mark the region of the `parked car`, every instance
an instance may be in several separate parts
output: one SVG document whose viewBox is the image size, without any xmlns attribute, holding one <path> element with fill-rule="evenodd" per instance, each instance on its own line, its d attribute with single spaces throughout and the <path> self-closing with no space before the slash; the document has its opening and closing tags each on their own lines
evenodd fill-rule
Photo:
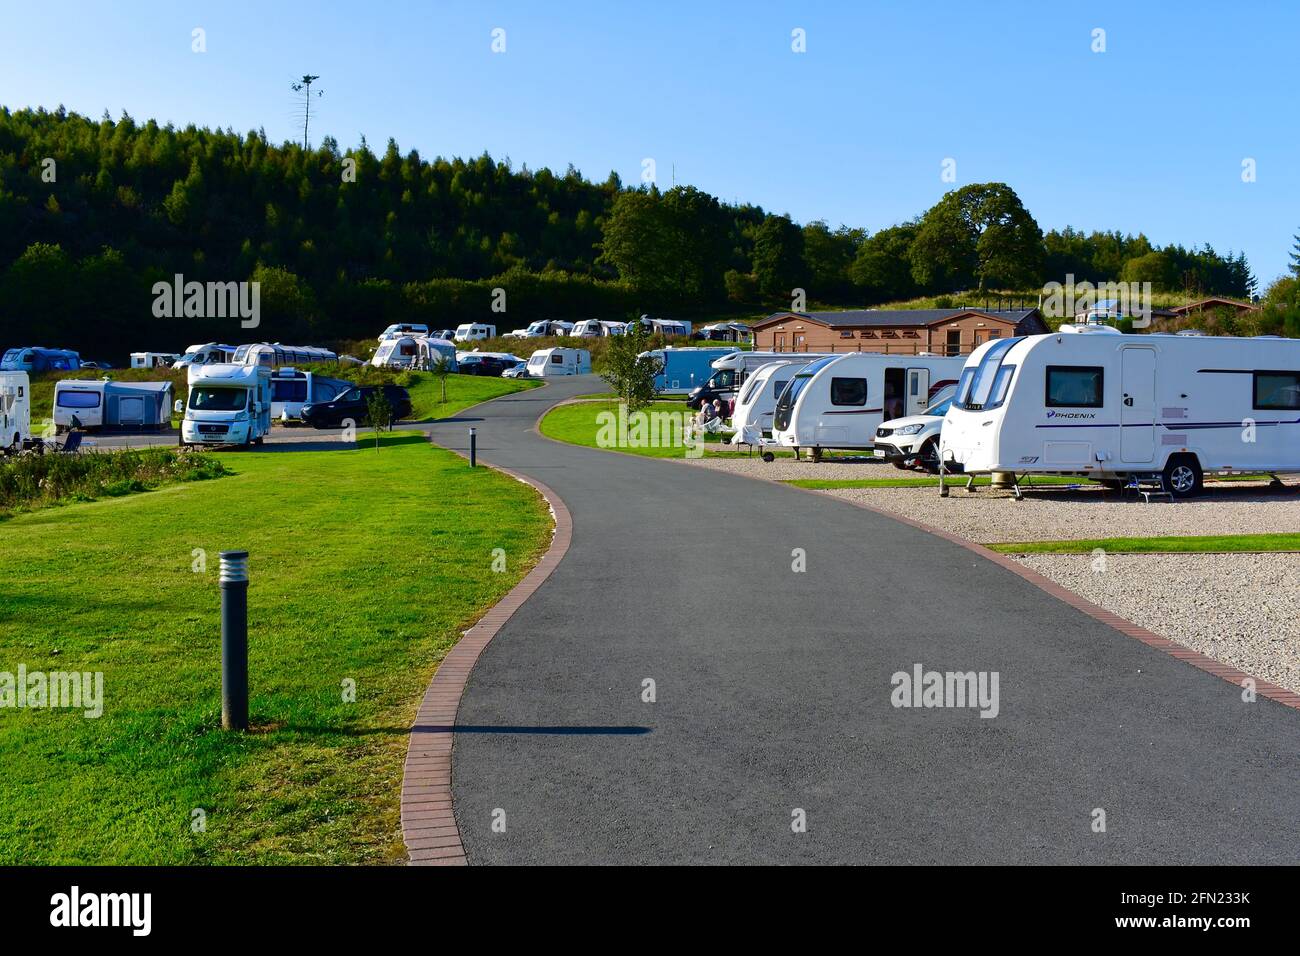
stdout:
<svg viewBox="0 0 1300 956">
<path fill-rule="evenodd" d="M 332 401 L 308 404 L 302 407 L 301 415 L 304 422 L 314 428 L 321 429 L 341 427 L 347 418 L 359 425 L 368 424 L 369 413 L 368 402 L 376 389 L 382 387 L 392 410 L 393 422 L 412 416 L 412 406 L 408 389 L 395 385 L 378 386 L 360 386 L 350 389 Z"/>
<path fill-rule="evenodd" d="M 877 429 L 874 456 L 888 460 L 901 469 L 917 467 L 933 474 L 938 473 L 938 447 L 944 419 L 956 392 L 956 385 L 948 385 L 936 393 L 931 404 L 923 413 L 884 421 Z"/>
<path fill-rule="evenodd" d="M 472 353 L 458 353 L 458 370 L 461 374 L 491 376 L 500 376 L 506 369 L 511 367 L 521 360 L 514 358 L 505 358 L 495 355 Z"/>
<path fill-rule="evenodd" d="M 505 378 L 530 378 L 526 362 L 520 362 L 505 369 L 500 375 Z"/>
</svg>

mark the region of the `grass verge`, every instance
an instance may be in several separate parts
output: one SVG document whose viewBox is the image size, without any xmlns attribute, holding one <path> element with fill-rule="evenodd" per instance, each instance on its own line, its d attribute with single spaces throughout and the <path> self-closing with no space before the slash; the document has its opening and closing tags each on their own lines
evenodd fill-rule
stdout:
<svg viewBox="0 0 1300 956">
<path fill-rule="evenodd" d="M 156 492 L 19 515 L 0 527 L 0 671 L 102 671 L 103 716 L 91 720 L 74 710 L 0 708 L 0 864 L 391 863 L 404 857 L 399 825 L 399 790 L 409 725 L 436 664 L 468 625 L 515 584 L 549 543 L 550 518 L 535 491 L 489 469 L 469 469 L 462 459 L 411 434 L 385 434 L 378 452 L 365 435 L 356 450 L 248 452 L 222 459 L 235 474 L 219 481 L 174 485 Z M 220 732 L 218 551 L 239 548 L 250 551 L 250 697 L 254 733 Z M 494 548 L 505 551 L 508 572 L 492 573 Z M 344 681 L 355 681 L 355 702 L 344 701 Z M 193 829 L 196 809 L 206 816 L 206 829 Z"/>
</svg>

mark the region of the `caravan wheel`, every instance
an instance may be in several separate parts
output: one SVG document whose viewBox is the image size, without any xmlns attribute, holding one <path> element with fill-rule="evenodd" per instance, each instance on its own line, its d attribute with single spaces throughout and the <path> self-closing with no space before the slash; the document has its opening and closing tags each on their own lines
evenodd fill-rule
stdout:
<svg viewBox="0 0 1300 956">
<path fill-rule="evenodd" d="M 1197 458 L 1193 455 L 1174 455 L 1169 459 L 1162 474 L 1163 489 L 1176 498 L 1185 498 L 1197 495 L 1203 490 L 1203 474 Z"/>
<path fill-rule="evenodd" d="M 761 460 L 766 463 L 770 463 L 774 461 L 775 457 L 774 453 L 768 451 L 764 451 L 761 456 Z"/>
</svg>

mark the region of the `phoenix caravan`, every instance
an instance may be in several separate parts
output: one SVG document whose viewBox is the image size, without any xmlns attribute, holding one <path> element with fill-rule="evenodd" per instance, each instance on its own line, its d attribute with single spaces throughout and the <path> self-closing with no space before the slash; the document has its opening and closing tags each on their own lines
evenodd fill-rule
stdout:
<svg viewBox="0 0 1300 956">
<path fill-rule="evenodd" d="M 181 444 L 259 446 L 271 428 L 271 369 L 259 363 L 250 364 L 194 366 L 189 369 L 189 394 L 181 430 Z"/>
<path fill-rule="evenodd" d="M 1109 326 L 1064 326 L 1056 333 L 988 342 L 970 355 L 942 429 L 940 451 L 947 467 L 973 473 L 1057 474 L 1083 476 L 1116 486 L 1133 479 L 1161 479 L 1169 494 L 1180 498 L 1200 492 L 1204 473 L 1283 473 L 1300 471 L 1300 341 L 1270 336 L 1247 338 L 1121 333 Z"/>
<path fill-rule="evenodd" d="M 690 347 L 678 348 L 670 347 L 642 353 L 639 357 L 652 357 L 659 362 L 660 369 L 655 378 L 655 390 L 661 393 L 686 394 L 710 379 L 714 371 L 713 362 L 738 351 L 735 346 L 729 347 L 706 348 Z"/>
<path fill-rule="evenodd" d="M 810 449 L 815 462 L 826 449 L 873 450 L 876 430 L 883 420 L 923 413 L 930 406 L 932 395 L 957 381 L 967 360 L 963 357 L 915 356 L 865 352 L 844 354 L 818 359 L 796 373 L 776 404 L 773 420 L 773 443 L 785 447 Z"/>
<path fill-rule="evenodd" d="M 75 351 L 37 347 L 17 348 L 7 350 L 0 359 L 0 371 L 22 371 L 30 373 L 50 371 L 74 371 L 81 368 L 80 355 Z"/>
<path fill-rule="evenodd" d="M 556 347 L 534 351 L 527 362 L 528 376 L 539 378 L 585 374 L 591 372 L 591 353 L 585 349 Z"/>
<path fill-rule="evenodd" d="M 119 382 L 106 379 L 96 380 L 64 379 L 56 382 L 53 405 L 53 421 L 59 432 L 75 428 L 96 429 L 161 429 L 170 426 L 173 400 L 172 382 Z"/>
<path fill-rule="evenodd" d="M 170 368 L 183 358 L 180 354 L 171 353 L 135 352 L 130 354 L 130 367 L 137 369 Z"/>
<path fill-rule="evenodd" d="M 798 353 L 797 357 L 792 357 L 792 353 L 734 351 L 717 359 L 712 363 L 713 373 L 705 382 L 688 393 L 687 406 L 697 410 L 705 401 L 722 400 L 733 405 L 740 388 L 756 370 L 769 363 L 779 361 L 797 361 L 805 365 L 815 359 L 829 356 L 825 354 Z"/>
<path fill-rule="evenodd" d="M 259 343 L 238 346 L 233 358 L 233 364 L 242 365 L 259 365 L 269 369 L 289 365 L 339 362 L 339 357 L 335 352 L 322 348 L 306 346 L 294 346 L 277 343 Z"/>
<path fill-rule="evenodd" d="M 429 335 L 429 328 L 426 324 L 418 323 L 397 323 L 388 326 L 380 335 L 377 340 L 381 343 L 390 338 L 409 336 Z"/>
<path fill-rule="evenodd" d="M 627 323 L 592 319 L 577 322 L 568 333 L 569 337 L 605 337 L 624 334 L 627 327 Z"/>
<path fill-rule="evenodd" d="M 190 345 L 187 349 L 185 354 L 173 363 L 173 368 L 187 368 L 194 365 L 219 364 L 231 363 L 237 347 L 216 343 Z"/>
<path fill-rule="evenodd" d="M 301 420 L 303 405 L 331 401 L 352 387 L 354 383 L 315 374 L 309 371 L 287 367 L 283 367 L 273 372 L 271 380 L 271 420 Z"/>
<path fill-rule="evenodd" d="M 495 325 L 475 323 L 468 323 L 457 326 L 453 340 L 458 342 L 484 340 L 495 338 L 497 333 Z"/>
<path fill-rule="evenodd" d="M 12 371 L 0 371 L 0 448 L 16 452 L 22 449 L 25 443 L 31 440 L 30 409 L 30 381 L 26 372 Z"/>
<path fill-rule="evenodd" d="M 729 441 L 740 444 L 758 445 L 770 437 L 773 416 L 777 400 L 795 373 L 808 364 L 804 359 L 787 359 L 762 365 L 750 375 L 740 391 L 732 411 L 731 424 L 735 430 Z"/>
</svg>

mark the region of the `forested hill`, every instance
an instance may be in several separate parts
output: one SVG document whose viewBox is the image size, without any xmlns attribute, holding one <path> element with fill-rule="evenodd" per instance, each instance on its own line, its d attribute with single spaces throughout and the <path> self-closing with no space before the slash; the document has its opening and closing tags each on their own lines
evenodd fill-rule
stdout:
<svg viewBox="0 0 1300 956">
<path fill-rule="evenodd" d="M 663 192 L 625 187 L 614 173 L 597 184 L 571 168 L 562 175 L 482 158 L 427 161 L 390 141 L 380 156 L 363 144 L 344 151 L 329 137 L 313 150 L 269 143 L 264 133 L 166 127 L 106 116 L 99 121 L 66 112 L 0 110 L 0 346 L 39 344 L 121 356 L 128 350 L 174 350 L 197 341 L 271 339 L 317 342 L 374 336 L 389 321 L 426 321 L 439 328 L 485 318 L 507 331 L 536 318 L 623 317 L 645 311 L 698 316 L 788 304 L 790 288 L 806 288 L 810 303 L 855 306 L 969 288 L 1035 288 L 1045 281 L 1147 279 L 1162 288 L 1245 296 L 1254 282 L 1244 258 L 1176 246 L 1155 249 L 1143 236 L 1042 231 L 1008 186 L 994 183 L 956 189 L 918 219 L 870 235 L 860 229 L 815 222 L 801 226 L 753 205 L 728 205 L 690 186 Z M 262 326 L 250 333 L 228 319 L 157 318 L 152 286 L 179 273 L 188 281 L 261 281 Z M 493 316 L 491 289 L 505 287 L 507 314 Z M 993 217 L 1006 225 L 985 232 Z"/>
</svg>

